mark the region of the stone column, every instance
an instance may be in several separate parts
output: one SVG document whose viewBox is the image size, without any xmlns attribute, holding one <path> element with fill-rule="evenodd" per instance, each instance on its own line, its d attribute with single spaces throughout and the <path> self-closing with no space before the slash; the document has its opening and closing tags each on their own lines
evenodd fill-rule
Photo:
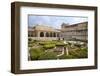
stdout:
<svg viewBox="0 0 100 76">
<path fill-rule="evenodd" d="M 48 37 L 50 37 L 50 32 L 48 32 Z"/>
<path fill-rule="evenodd" d="M 40 32 L 38 30 L 37 35 L 37 37 L 40 37 Z"/>
<path fill-rule="evenodd" d="M 38 33 L 38 37 L 40 37 L 40 30 Z"/>
<path fill-rule="evenodd" d="M 44 32 L 44 37 L 46 37 L 46 32 Z"/>
<path fill-rule="evenodd" d="M 56 33 L 56 37 L 58 37 L 57 34 L 59 33 Z"/>
</svg>

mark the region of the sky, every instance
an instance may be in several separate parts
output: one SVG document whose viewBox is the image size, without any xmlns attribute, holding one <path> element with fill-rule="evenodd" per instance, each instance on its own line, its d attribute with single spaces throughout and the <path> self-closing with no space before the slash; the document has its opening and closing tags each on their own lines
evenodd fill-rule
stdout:
<svg viewBox="0 0 100 76">
<path fill-rule="evenodd" d="M 52 27 L 56 29 L 60 29 L 61 27 L 62 22 L 63 23 L 70 24 L 74 24 L 83 22 L 88 21 L 88 18 L 86 17 L 78 17 L 64 16 L 50 16 L 36 15 L 30 15 L 29 14 L 28 19 L 29 23 L 28 21 L 28 26 L 31 26 L 32 27 L 38 24 L 45 25 Z"/>
</svg>

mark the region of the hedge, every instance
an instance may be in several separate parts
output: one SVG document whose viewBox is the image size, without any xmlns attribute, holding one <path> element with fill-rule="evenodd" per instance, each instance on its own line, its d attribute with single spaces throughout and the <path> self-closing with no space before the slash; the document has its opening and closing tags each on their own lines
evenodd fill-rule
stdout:
<svg viewBox="0 0 100 76">
<path fill-rule="evenodd" d="M 39 56 L 44 52 L 44 49 L 42 48 L 31 48 L 29 52 L 30 52 L 31 61 L 32 60 L 38 60 Z"/>
<path fill-rule="evenodd" d="M 80 48 L 80 49 L 69 51 L 69 54 L 72 55 L 77 58 L 87 58 L 88 57 L 88 53 L 87 48 Z"/>
<path fill-rule="evenodd" d="M 45 49 L 51 49 L 55 47 L 55 44 L 47 44 L 42 47 Z"/>
<path fill-rule="evenodd" d="M 39 59 L 42 60 L 46 60 L 53 59 L 57 59 L 57 57 L 55 53 L 51 51 L 47 51 L 49 52 L 45 52 L 40 55 Z"/>
</svg>

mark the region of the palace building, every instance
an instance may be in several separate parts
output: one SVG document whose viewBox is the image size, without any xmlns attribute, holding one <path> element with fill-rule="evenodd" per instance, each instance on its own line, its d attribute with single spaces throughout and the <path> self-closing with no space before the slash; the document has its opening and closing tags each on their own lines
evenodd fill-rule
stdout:
<svg viewBox="0 0 100 76">
<path fill-rule="evenodd" d="M 28 28 L 28 37 L 29 37 L 35 40 L 57 40 L 59 37 L 60 31 L 51 27 L 43 25 L 35 25 L 34 27 L 30 28 Z"/>
<path fill-rule="evenodd" d="M 63 23 L 61 26 L 61 37 L 65 39 L 66 40 L 76 40 L 83 41 L 87 41 L 88 35 L 88 22 L 81 22 L 83 23 L 79 23 L 70 25 Z"/>
<path fill-rule="evenodd" d="M 61 29 L 55 29 L 51 27 L 44 25 L 35 25 L 34 27 L 28 28 L 28 37 L 33 39 L 36 40 L 57 40 L 61 39 L 68 40 L 76 40 L 83 41 L 87 41 L 88 35 L 88 28 L 87 30 L 88 26 L 88 22 L 84 22 L 80 23 L 74 24 L 71 25 L 63 23 L 61 26 Z"/>
</svg>

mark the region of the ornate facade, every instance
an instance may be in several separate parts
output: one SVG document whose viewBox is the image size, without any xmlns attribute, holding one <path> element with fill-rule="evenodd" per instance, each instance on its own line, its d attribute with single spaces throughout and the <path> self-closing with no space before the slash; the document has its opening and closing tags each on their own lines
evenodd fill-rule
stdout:
<svg viewBox="0 0 100 76">
<path fill-rule="evenodd" d="M 37 25 L 33 27 L 28 29 L 28 37 L 33 38 L 35 40 L 56 40 L 60 37 L 59 36 L 60 31 L 51 27 L 42 25 Z"/>
<path fill-rule="evenodd" d="M 88 28 L 87 24 L 88 26 L 88 22 L 81 22 L 83 23 L 79 23 L 70 25 L 64 23 L 61 25 L 61 29 L 57 30 L 59 29 L 55 29 L 51 27 L 42 25 L 36 25 L 33 27 L 32 28 L 28 28 L 28 37 L 33 38 L 35 40 L 56 40 L 60 39 L 69 40 L 74 40 L 87 41 L 88 35 L 88 29 L 86 28 Z"/>
<path fill-rule="evenodd" d="M 79 23 L 70 25 L 63 23 L 61 26 L 61 37 L 65 39 L 66 40 L 74 40 L 87 41 L 88 35 L 88 25 L 87 27 L 88 23 L 89 22 L 81 22 L 83 23 Z"/>
</svg>

